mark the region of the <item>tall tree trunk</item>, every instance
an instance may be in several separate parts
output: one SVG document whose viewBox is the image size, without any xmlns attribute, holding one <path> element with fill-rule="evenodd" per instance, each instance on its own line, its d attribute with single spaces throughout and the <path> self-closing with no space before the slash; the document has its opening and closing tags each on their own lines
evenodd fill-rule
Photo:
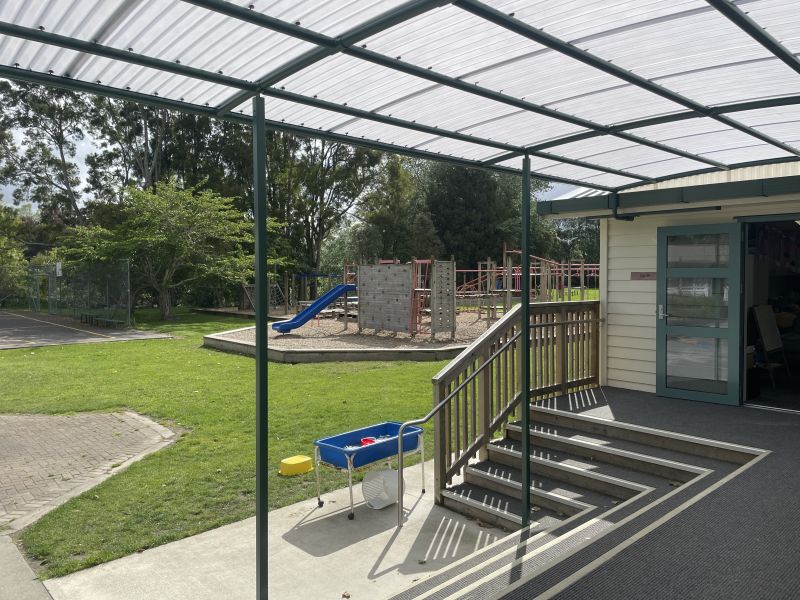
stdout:
<svg viewBox="0 0 800 600">
<path fill-rule="evenodd" d="M 158 303 L 160 312 L 161 320 L 169 320 L 172 316 L 172 294 L 170 288 L 161 288 L 157 290 L 158 292 Z"/>
</svg>

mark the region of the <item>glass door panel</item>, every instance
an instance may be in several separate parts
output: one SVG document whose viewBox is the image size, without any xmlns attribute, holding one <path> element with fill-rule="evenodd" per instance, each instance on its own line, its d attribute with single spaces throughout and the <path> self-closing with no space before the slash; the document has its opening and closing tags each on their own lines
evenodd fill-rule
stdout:
<svg viewBox="0 0 800 600">
<path fill-rule="evenodd" d="M 706 392 L 721 394 L 726 394 L 728 385 L 728 343 L 727 339 L 711 338 L 701 338 L 685 336 L 668 336 L 667 344 L 666 384 L 668 388 Z"/>
<path fill-rule="evenodd" d="M 728 328 L 728 304 L 730 292 L 729 280 L 724 278 L 679 277 L 667 279 L 667 292 L 666 305 L 667 321 L 669 325 L 686 326 L 719 327 Z"/>
<path fill-rule="evenodd" d="M 660 395 L 713 402 L 739 404 L 739 396 L 740 294 L 741 234 L 739 224 L 716 224 L 693 226 L 660 228 L 658 232 L 657 333 L 657 390 Z"/>
</svg>

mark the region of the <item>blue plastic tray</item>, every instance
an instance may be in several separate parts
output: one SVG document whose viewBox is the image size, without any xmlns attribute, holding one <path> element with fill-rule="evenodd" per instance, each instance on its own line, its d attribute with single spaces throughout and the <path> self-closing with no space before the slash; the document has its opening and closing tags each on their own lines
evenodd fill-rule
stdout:
<svg viewBox="0 0 800 600">
<path fill-rule="evenodd" d="M 352 456 L 353 467 L 356 468 L 397 455 L 398 449 L 398 435 L 401 422 L 384 422 L 359 429 L 317 440 L 313 443 L 319 448 L 321 460 L 327 463 L 344 469 L 348 468 L 347 459 L 348 455 Z M 417 449 L 422 428 L 415 426 L 407 426 L 403 435 L 403 452 L 410 452 Z M 390 437 L 365 446 L 360 446 L 362 438 L 388 436 Z M 345 450 L 346 447 L 357 447 L 358 448 Z"/>
</svg>

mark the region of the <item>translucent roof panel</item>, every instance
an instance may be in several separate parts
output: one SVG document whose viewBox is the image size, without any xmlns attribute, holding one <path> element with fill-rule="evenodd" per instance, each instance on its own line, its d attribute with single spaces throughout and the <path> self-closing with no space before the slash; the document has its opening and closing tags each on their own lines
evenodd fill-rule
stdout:
<svg viewBox="0 0 800 600">
<path fill-rule="evenodd" d="M 279 83 L 280 88 L 303 95 L 317 97 L 331 102 L 344 103 L 369 110 L 375 109 L 387 103 L 398 100 L 431 87 L 431 83 L 423 79 L 395 71 L 387 67 L 365 62 L 350 56 L 339 54 L 326 58 Z"/>
<path fill-rule="evenodd" d="M 663 21 L 657 19 L 644 22 L 637 27 L 617 29 L 614 33 L 579 42 L 578 46 L 596 55 L 648 79 L 653 79 L 686 71 L 712 68 L 730 62 L 733 56 L 737 62 L 759 58 L 771 57 L 770 53 L 762 46 L 720 13 L 708 7 L 706 11 L 686 11 L 674 17 L 666 28 Z M 647 52 L 642 52 L 643 47 L 647 48 Z"/>
<path fill-rule="evenodd" d="M 532 145 L 532 141 L 546 142 L 569 135 L 586 131 L 586 129 L 569 123 L 526 111 L 513 110 L 509 113 L 486 119 L 476 124 L 463 128 L 462 132 L 472 135 L 500 141 L 507 143 L 524 146 Z"/>
<path fill-rule="evenodd" d="M 251 114 L 251 97 L 263 92 L 268 122 L 282 128 L 419 156 L 493 163 L 496 159 L 501 167 L 519 169 L 523 152 L 544 146 L 551 158 L 531 155 L 533 171 L 582 185 L 612 188 L 650 179 L 756 162 L 799 159 L 790 149 L 800 147 L 800 107 L 789 97 L 800 96 L 800 75 L 780 58 L 800 51 L 800 15 L 796 0 L 738 0 L 726 10 L 743 10 L 761 28 L 746 31 L 703 0 L 481 0 L 497 13 L 486 19 L 480 4 L 411 0 L 253 0 L 249 2 L 202 2 L 189 0 L 7 0 L 0 2 L 0 76 L 69 88 L 239 120 Z M 619 138 L 622 130 L 647 139 L 648 146 Z M 770 33 L 783 48 L 765 42 L 762 31 Z M 741 126 L 719 122 L 726 113 Z M 531 28 L 521 31 L 516 26 L 520 20 Z M 787 106 L 767 108 L 779 101 Z"/>
<path fill-rule="evenodd" d="M 755 161 L 778 159 L 791 157 L 792 155 L 772 145 L 766 144 L 752 144 L 736 148 L 731 147 L 724 149 L 706 153 L 705 156 L 711 159 L 728 164 L 737 164 Z"/>
<path fill-rule="evenodd" d="M 679 169 L 685 171 L 704 168 L 708 165 L 699 161 L 683 158 L 661 150 L 612 136 L 601 136 L 548 148 L 548 152 L 560 156 L 592 163 L 596 165 L 614 168 L 645 177 L 659 177 Z M 683 162 L 677 164 L 676 159 Z"/>
<path fill-rule="evenodd" d="M 685 110 L 682 106 L 671 101 L 631 85 L 623 85 L 604 91 L 580 96 L 561 102 L 553 103 L 551 107 L 560 111 L 582 117 L 592 121 L 607 124 L 625 123 L 650 116 L 658 116 L 680 112 Z"/>
<path fill-rule="evenodd" d="M 719 160 L 711 155 L 731 150 L 759 146 L 762 142 L 745 133 L 732 128 L 711 119 L 706 118 L 680 122 L 680 128 L 673 124 L 667 124 L 635 129 L 636 135 L 650 140 L 664 143 L 687 152 Z M 768 146 L 775 149 L 774 157 L 786 157 L 788 153 L 773 146 Z M 748 160 L 746 156 L 740 160 Z"/>
<path fill-rule="evenodd" d="M 447 5 L 433 10 L 371 37 L 363 41 L 367 48 L 388 56 L 401 58 L 405 62 L 426 68 L 430 67 L 438 72 L 457 77 L 494 66 L 498 63 L 523 56 L 542 47 L 499 26 L 491 23 L 451 5 Z"/>
<path fill-rule="evenodd" d="M 88 2 L 30 2 L 26 0 L 6 0 L 0 4 L 0 20 L 69 37 L 85 41 L 95 41 L 114 48 L 182 64 L 243 79 L 257 79 L 287 61 L 315 48 L 314 44 L 233 19 L 184 2 L 174 1 L 148 2 L 121 2 L 117 0 L 95 0 Z M 68 61 L 57 58 L 64 50 L 53 47 L 48 55 L 54 73 L 92 81 L 111 81 L 90 55 Z M 5 38 L 0 43 L 0 56 L 8 56 L 4 41 L 12 38 Z M 21 64 L 26 66 L 22 60 L 10 60 Z M 257 5 L 264 6 L 270 3 L 262 1 Z"/>
<path fill-rule="evenodd" d="M 760 0 L 756 2 L 747 2 L 742 8 L 747 11 L 748 15 L 768 31 L 777 39 L 791 52 L 795 54 L 800 53 L 800 12 L 796 3 L 788 2 L 781 0 Z"/>
<path fill-rule="evenodd" d="M 453 156 L 457 156 L 473 160 L 485 160 L 498 155 L 498 150 L 494 150 L 481 145 L 467 143 L 446 138 L 438 138 L 415 147 L 416 149 Z"/>
<path fill-rule="evenodd" d="M 673 19 L 675 15 L 697 10 L 713 10 L 702 0 L 650 0 L 611 2 L 600 0 L 563 0 L 559 2 L 548 0 L 483 0 L 489 5 L 526 23 L 545 30 L 558 38 L 575 43 L 606 35 L 611 31 L 636 28 L 649 23 Z"/>
<path fill-rule="evenodd" d="M 289 23 L 294 23 L 311 30 L 333 37 L 339 36 L 360 25 L 376 17 L 398 8 L 405 3 L 401 0 L 264 0 L 255 3 L 251 0 L 248 4 L 254 4 L 255 10 Z"/>
<path fill-rule="evenodd" d="M 800 141 L 800 105 L 776 107 L 734 113 L 730 116 L 740 122 L 790 145 L 797 146 Z"/>
<path fill-rule="evenodd" d="M 710 106 L 746 101 L 751 99 L 800 94 L 800 76 L 780 60 L 774 58 L 731 64 L 711 69 L 691 71 L 684 74 L 659 78 L 657 82 L 702 104 Z"/>
</svg>

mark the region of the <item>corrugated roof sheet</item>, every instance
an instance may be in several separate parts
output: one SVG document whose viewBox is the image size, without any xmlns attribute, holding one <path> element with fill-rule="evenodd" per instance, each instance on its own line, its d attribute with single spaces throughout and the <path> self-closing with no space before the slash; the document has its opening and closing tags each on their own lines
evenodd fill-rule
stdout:
<svg viewBox="0 0 800 600">
<path fill-rule="evenodd" d="M 563 0 L 409 0 L 252 0 L 246 3 L 221 0 L 5 0 L 0 3 L 0 76 L 82 88 L 221 116 L 250 113 L 250 96 L 265 94 L 270 125 L 365 144 L 380 143 L 384 149 L 518 171 L 523 153 L 531 153 L 534 174 L 597 189 L 624 189 L 698 172 L 723 171 L 736 166 L 800 160 L 800 12 L 794 0 Z"/>
</svg>

